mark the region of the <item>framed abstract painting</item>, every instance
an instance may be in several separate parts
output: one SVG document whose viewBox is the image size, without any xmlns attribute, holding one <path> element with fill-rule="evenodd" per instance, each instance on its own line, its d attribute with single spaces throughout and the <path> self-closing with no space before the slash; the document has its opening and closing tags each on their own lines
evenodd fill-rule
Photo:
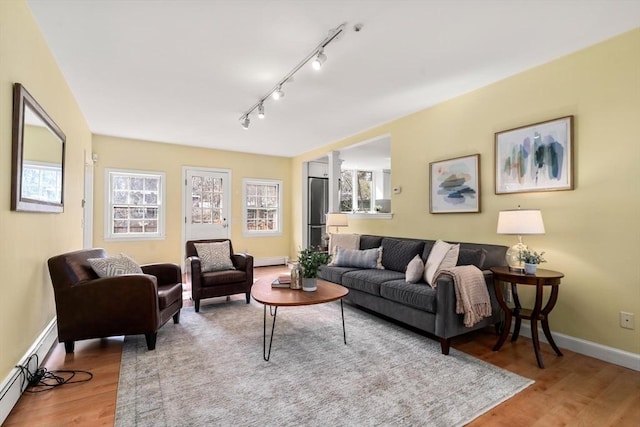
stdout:
<svg viewBox="0 0 640 427">
<path fill-rule="evenodd" d="M 573 115 L 495 133 L 495 194 L 568 190 L 573 190 Z"/>
<path fill-rule="evenodd" d="M 480 154 L 466 156 L 430 163 L 430 213 L 475 213 L 480 212 Z"/>
</svg>

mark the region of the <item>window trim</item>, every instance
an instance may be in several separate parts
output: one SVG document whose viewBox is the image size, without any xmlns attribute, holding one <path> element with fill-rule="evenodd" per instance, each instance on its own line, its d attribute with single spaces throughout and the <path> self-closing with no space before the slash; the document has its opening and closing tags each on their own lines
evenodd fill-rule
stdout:
<svg viewBox="0 0 640 427">
<path fill-rule="evenodd" d="M 104 241 L 133 241 L 156 240 L 161 240 L 165 239 L 166 207 L 166 173 L 158 171 L 150 171 L 127 169 L 105 168 L 104 227 Z M 158 231 L 154 233 L 130 233 L 125 235 L 113 233 L 112 198 L 112 177 L 120 175 L 133 176 L 158 177 L 160 180 L 159 186 L 158 215 Z"/>
<path fill-rule="evenodd" d="M 242 187 L 242 217 L 243 221 L 242 224 L 243 236 L 248 237 L 274 237 L 283 235 L 283 180 L 250 178 L 243 178 Z M 278 185 L 278 209 L 277 231 L 262 231 L 248 230 L 247 227 L 248 214 L 247 197 L 247 187 L 249 184 L 258 185 Z"/>
</svg>

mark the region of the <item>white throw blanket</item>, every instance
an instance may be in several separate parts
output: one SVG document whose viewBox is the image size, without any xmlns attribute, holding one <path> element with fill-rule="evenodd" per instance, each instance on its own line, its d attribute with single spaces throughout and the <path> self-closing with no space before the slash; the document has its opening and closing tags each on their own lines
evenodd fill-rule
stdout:
<svg viewBox="0 0 640 427">
<path fill-rule="evenodd" d="M 434 288 L 437 283 L 438 276 L 443 275 L 449 276 L 453 279 L 456 297 L 456 313 L 460 314 L 464 313 L 464 326 L 470 327 L 481 321 L 483 317 L 489 317 L 492 313 L 490 298 L 482 271 L 473 265 L 465 265 L 441 270 L 437 273 L 434 282 Z"/>
</svg>

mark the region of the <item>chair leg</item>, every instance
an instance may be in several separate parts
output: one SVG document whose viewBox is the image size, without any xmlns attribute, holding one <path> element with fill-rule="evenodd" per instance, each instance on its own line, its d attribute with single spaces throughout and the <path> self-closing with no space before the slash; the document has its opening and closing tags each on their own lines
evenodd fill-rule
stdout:
<svg viewBox="0 0 640 427">
<path fill-rule="evenodd" d="M 246 303 L 249 304 L 250 302 L 250 292 L 247 292 L 246 295 Z"/>
<path fill-rule="evenodd" d="M 194 302 L 195 311 L 196 313 L 199 312 L 200 308 L 200 299 L 195 299 Z"/>
<path fill-rule="evenodd" d="M 153 333 L 151 334 L 145 334 L 145 336 L 147 347 L 149 351 L 154 350 L 155 350 L 156 343 L 157 333 Z"/>
<path fill-rule="evenodd" d="M 64 341 L 65 351 L 67 354 L 74 353 L 75 342 L 73 341 Z"/>
<path fill-rule="evenodd" d="M 181 310 L 177 310 L 179 311 L 173 316 L 173 320 L 174 324 L 179 324 L 180 316 L 180 314 Z"/>
</svg>

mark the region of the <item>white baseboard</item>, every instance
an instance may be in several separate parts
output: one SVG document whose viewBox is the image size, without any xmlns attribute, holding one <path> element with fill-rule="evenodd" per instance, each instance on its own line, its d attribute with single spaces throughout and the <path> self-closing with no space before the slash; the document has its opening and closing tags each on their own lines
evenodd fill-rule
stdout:
<svg viewBox="0 0 640 427">
<path fill-rule="evenodd" d="M 254 267 L 258 267 L 278 265 L 285 265 L 289 262 L 289 257 L 283 256 L 279 256 L 277 257 L 270 257 L 258 258 L 254 258 Z"/>
<path fill-rule="evenodd" d="M 22 381 L 20 369 L 14 368 L 0 385 L 0 425 L 3 424 L 9 414 L 19 399 L 27 384 L 22 388 Z M 30 356 L 37 354 L 39 362 L 42 363 L 49 351 L 57 340 L 57 329 L 56 318 L 54 318 L 45 328 L 29 349 L 16 365 L 26 366 Z M 39 367 L 33 365 L 28 367 L 32 372 Z"/>
<path fill-rule="evenodd" d="M 610 363 L 614 364 L 640 372 L 640 354 L 637 354 L 621 350 L 567 335 L 551 331 L 554 340 L 557 346 L 561 349 L 566 349 Z M 522 323 L 521 328 L 521 335 L 531 338 L 531 325 Z M 541 328 L 538 333 L 540 342 L 548 343 Z"/>
</svg>

